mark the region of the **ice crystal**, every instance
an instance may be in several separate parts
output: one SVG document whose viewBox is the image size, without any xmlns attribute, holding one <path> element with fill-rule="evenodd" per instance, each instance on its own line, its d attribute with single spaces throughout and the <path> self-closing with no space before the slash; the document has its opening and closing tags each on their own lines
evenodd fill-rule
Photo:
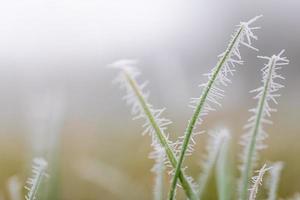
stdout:
<svg viewBox="0 0 300 200">
<path fill-rule="evenodd" d="M 269 167 L 268 169 L 265 163 L 261 169 L 256 171 L 257 175 L 256 174 L 253 178 L 252 176 L 252 185 L 250 189 L 249 188 L 250 193 L 249 200 L 255 200 L 256 198 L 257 193 L 260 185 L 262 185 L 263 177 L 266 172 L 267 171 L 271 169 Z"/>
<path fill-rule="evenodd" d="M 26 188 L 28 191 L 28 192 L 25 197 L 26 200 L 35 200 L 36 198 L 37 192 L 43 178 L 46 174 L 47 165 L 48 165 L 46 161 L 42 158 L 36 158 L 33 160 L 32 173 L 33 173 L 32 177 L 28 178 L 28 179 L 26 182 L 25 190 Z"/>
</svg>

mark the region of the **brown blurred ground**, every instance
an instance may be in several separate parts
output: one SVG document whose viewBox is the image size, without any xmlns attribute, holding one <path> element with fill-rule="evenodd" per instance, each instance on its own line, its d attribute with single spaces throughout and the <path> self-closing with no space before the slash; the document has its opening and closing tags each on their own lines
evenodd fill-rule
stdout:
<svg viewBox="0 0 300 200">
<path fill-rule="evenodd" d="M 82 177 L 78 171 L 79 166 L 87 166 L 86 171 L 91 170 L 88 166 L 91 161 L 98 163 L 99 171 L 94 171 L 94 177 L 99 179 L 105 177 L 108 173 L 107 169 L 101 167 L 101 163 L 112 168 L 119 173 L 124 175 L 134 184 L 140 187 L 139 190 L 143 192 L 143 199 L 151 199 L 153 187 L 153 176 L 150 170 L 154 162 L 148 159 L 148 154 L 151 150 L 149 143 L 149 137 L 140 135 L 141 130 L 138 126 L 139 122 L 133 121 L 128 121 L 128 125 L 124 127 L 107 124 L 107 128 L 112 128 L 107 133 L 103 133 L 103 128 L 99 126 L 96 120 L 84 122 L 67 121 L 63 127 L 62 132 L 62 139 L 60 157 L 61 161 L 60 170 L 62 184 L 60 199 L 70 200 L 71 199 L 89 200 L 96 199 L 120 199 L 119 195 L 114 193 L 105 186 L 97 184 L 96 180 L 89 180 Z M 279 188 L 279 194 L 283 197 L 288 196 L 297 191 L 300 186 L 299 178 L 299 173 L 300 162 L 298 158 L 300 147 L 298 143 L 300 129 L 294 123 L 294 127 L 289 126 L 295 119 L 288 120 L 287 118 L 283 119 L 276 114 L 274 118 L 275 125 L 267 129 L 271 136 L 266 140 L 270 147 L 265 151 L 263 151 L 260 164 L 266 161 L 276 161 L 281 160 L 285 162 L 282 178 Z M 15 129 L 13 133 L 14 127 L 9 127 L 5 130 L 13 131 L 8 135 L 1 134 L 1 175 L 0 179 L 1 183 L 1 188 L 4 188 L 5 183 L 10 176 L 17 174 L 24 180 L 28 174 L 28 159 L 30 155 L 28 144 L 26 144 L 21 130 Z M 207 120 L 205 127 L 213 127 L 214 121 L 226 121 L 228 126 L 236 137 L 241 131 L 241 126 L 246 118 L 243 113 L 236 112 L 224 114 L 214 113 Z M 188 172 L 196 178 L 200 171 L 199 164 L 207 136 L 202 134 L 198 139 L 198 143 L 194 155 L 186 160 L 189 166 Z M 183 129 L 185 123 L 181 122 L 172 128 L 170 132 L 177 132 Z M 134 193 L 138 192 L 127 184 L 122 189 L 130 193 Z M 239 146 L 235 145 L 235 152 L 236 159 Z M 213 198 L 212 193 L 208 192 L 209 199 Z M 131 195 L 124 195 L 122 199 L 126 199 Z M 210 190 L 215 190 L 212 183 Z M 122 186 L 122 180 L 118 184 Z M 112 176 L 112 179 L 119 179 Z M 179 118 L 175 121 L 181 121 Z"/>
</svg>

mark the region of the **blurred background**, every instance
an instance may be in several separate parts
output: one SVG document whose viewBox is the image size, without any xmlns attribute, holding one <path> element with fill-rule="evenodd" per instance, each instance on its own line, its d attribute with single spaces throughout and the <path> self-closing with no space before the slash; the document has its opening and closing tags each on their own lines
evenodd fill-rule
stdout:
<svg viewBox="0 0 300 200">
<path fill-rule="evenodd" d="M 206 80 L 202 74 L 207 72 L 216 64 L 218 55 L 225 50 L 236 25 L 257 15 L 265 15 L 255 23 L 263 29 L 255 31 L 260 39 L 252 45 L 260 49 L 258 53 L 243 47 L 241 51 L 245 64 L 238 68 L 230 86 L 226 90 L 227 97 L 222 102 L 224 106 L 206 118 L 203 129 L 208 130 L 218 126 L 227 127 L 235 137 L 233 155 L 238 163 L 240 148 L 238 142 L 249 114 L 247 110 L 256 105 L 248 91 L 259 86 L 261 77 L 260 70 L 264 62 L 255 56 L 260 55 L 270 56 L 279 53 L 284 48 L 291 63 L 281 71 L 286 78 L 278 107 L 279 112 L 273 115 L 274 125 L 267 127 L 269 137 L 266 142 L 270 147 L 262 153 L 261 162 L 283 160 L 285 164 L 279 191 L 281 197 L 289 196 L 300 190 L 300 166 L 299 153 L 300 125 L 298 121 L 300 117 L 300 57 L 300 16 L 299 12 L 300 1 L 290 0 L 255 0 L 249 1 L 229 0 L 223 1 L 209 0 L 142 0 L 59 0 L 12 0 L 8 1 L 0 0 L 0 184 L 0 199 L 10 199 L 9 184 L 21 185 L 21 191 L 26 178 L 30 175 L 31 161 L 34 156 L 45 156 L 49 162 L 49 177 L 46 181 L 50 186 L 43 188 L 43 199 L 83 200 L 106 199 L 152 199 L 154 177 L 150 170 L 154 161 L 147 158 L 151 149 L 149 136 L 141 136 L 141 121 L 132 121 L 130 110 L 121 99 L 124 93 L 111 83 L 117 72 L 105 67 L 118 59 L 137 59 L 142 74 L 141 79 L 150 81 L 151 101 L 156 108 L 167 107 L 165 115 L 175 123 L 168 129 L 173 139 L 182 134 L 193 111 L 188 106 L 189 99 L 200 95 L 200 89 L 196 86 Z M 195 154 L 187 159 L 188 173 L 196 178 L 201 170 L 200 164 L 207 135 L 198 136 Z M 211 194 L 206 194 L 208 199 L 215 199 Z M 212 183 L 211 191 L 216 190 Z"/>
</svg>

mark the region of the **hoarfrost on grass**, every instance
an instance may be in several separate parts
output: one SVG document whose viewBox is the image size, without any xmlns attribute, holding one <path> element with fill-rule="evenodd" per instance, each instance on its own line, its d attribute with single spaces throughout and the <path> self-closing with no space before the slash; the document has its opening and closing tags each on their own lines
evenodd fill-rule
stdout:
<svg viewBox="0 0 300 200">
<path fill-rule="evenodd" d="M 241 157 L 242 161 L 241 171 L 242 175 L 241 179 L 242 183 L 240 189 L 241 198 L 245 200 L 247 195 L 248 181 L 249 177 L 251 177 L 252 171 L 255 166 L 257 158 L 258 158 L 257 153 L 260 149 L 261 150 L 267 147 L 263 142 L 268 135 L 264 129 L 263 125 L 268 124 L 272 124 L 272 121 L 270 119 L 271 113 L 277 111 L 271 104 L 278 104 L 276 98 L 280 97 L 279 90 L 284 87 L 281 83 L 277 82 L 277 80 L 284 79 L 278 72 L 282 67 L 283 65 L 287 65 L 289 62 L 287 58 L 282 56 L 284 49 L 278 55 L 274 55 L 270 57 L 263 56 L 259 56 L 259 58 L 265 59 L 268 61 L 261 70 L 262 74 L 262 86 L 249 92 L 256 93 L 254 99 L 258 101 L 257 106 L 253 109 L 248 110 L 254 114 L 248 119 L 248 123 L 245 125 L 246 133 L 242 137 L 241 143 L 244 147 L 243 155 L 242 153 Z"/>
<path fill-rule="evenodd" d="M 252 31 L 257 29 L 260 27 L 250 27 L 251 24 L 262 16 L 258 16 L 253 18 L 246 22 L 240 22 L 236 31 L 232 36 L 227 48 L 223 53 L 219 55 L 219 60 L 216 66 L 212 69 L 210 73 L 205 74 L 209 80 L 205 83 L 199 86 L 203 88 L 201 96 L 198 98 L 192 98 L 190 107 L 194 108 L 194 113 L 189 121 L 184 135 L 180 137 L 178 142 L 180 150 L 179 158 L 178 159 L 178 163 L 175 170 L 175 174 L 172 181 L 169 196 L 170 200 L 174 199 L 178 176 L 179 176 L 179 171 L 186 155 L 191 155 L 194 149 L 195 142 L 194 137 L 198 134 L 194 131 L 196 124 L 200 124 L 203 122 L 203 118 L 211 111 L 215 111 L 215 106 L 222 106 L 219 102 L 225 95 L 223 87 L 227 86 L 231 82 L 228 76 L 232 76 L 235 70 L 236 64 L 243 64 L 239 49 L 241 45 L 243 45 L 251 49 L 258 50 L 252 46 L 252 39 L 257 40 L 257 38 Z"/>
<path fill-rule="evenodd" d="M 169 134 L 166 133 L 168 125 L 173 123 L 168 119 L 161 117 L 162 114 L 165 109 L 154 109 L 152 105 L 148 101 L 149 96 L 149 92 L 145 92 L 145 88 L 148 82 L 141 83 L 139 85 L 136 79 L 141 73 L 131 65 L 136 63 L 135 61 L 123 60 L 124 61 L 119 61 L 110 65 L 112 67 L 121 69 L 120 75 L 116 78 L 114 82 L 119 83 L 120 87 L 126 91 L 126 94 L 123 99 L 132 107 L 132 114 L 134 115 L 134 119 L 143 119 L 145 123 L 143 126 L 144 130 L 143 134 L 147 133 L 151 136 L 152 140 L 152 145 L 155 149 L 159 146 L 164 149 L 166 155 L 165 159 L 165 163 L 169 168 L 169 174 L 173 174 L 177 163 L 176 154 L 177 156 L 178 142 L 173 143 L 169 138 Z M 194 182 L 192 178 L 185 175 L 184 169 L 180 169 L 180 174 L 181 184 L 186 193 L 190 199 L 196 199 L 195 187 Z"/>
<path fill-rule="evenodd" d="M 210 137 L 206 147 L 207 156 L 202 160 L 201 164 L 202 166 L 202 172 L 199 178 L 199 182 L 198 195 L 201 197 L 205 189 L 206 185 L 215 165 L 220 149 L 225 141 L 226 140 L 230 137 L 229 132 L 227 129 L 219 129 L 221 130 L 217 130 L 210 132 Z"/>
<path fill-rule="evenodd" d="M 256 196 L 258 192 L 259 187 L 262 185 L 263 177 L 265 173 L 269 170 L 271 169 L 266 167 L 268 166 L 265 163 L 262 168 L 256 171 L 257 175 L 253 176 L 252 179 L 252 185 L 250 189 L 248 190 L 250 191 L 249 200 L 255 200 L 256 198 Z"/>
<path fill-rule="evenodd" d="M 48 163 L 42 158 L 36 158 L 33 160 L 32 173 L 32 177 L 31 177 L 27 179 L 25 189 L 29 191 L 28 192 L 25 197 L 26 200 L 35 200 L 40 185 L 43 179 L 46 175 L 46 171 Z"/>
</svg>

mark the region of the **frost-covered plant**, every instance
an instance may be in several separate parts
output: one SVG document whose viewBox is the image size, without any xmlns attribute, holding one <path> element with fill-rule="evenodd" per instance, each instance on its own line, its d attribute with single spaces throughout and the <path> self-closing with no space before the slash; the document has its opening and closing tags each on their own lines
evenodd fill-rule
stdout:
<svg viewBox="0 0 300 200">
<path fill-rule="evenodd" d="M 27 179 L 25 189 L 29 190 L 25 197 L 26 200 L 35 200 L 36 198 L 39 187 L 40 186 L 43 179 L 46 175 L 46 171 L 48 163 L 42 158 L 36 158 L 33 160 L 32 173 L 32 177 L 31 177 Z"/>
<path fill-rule="evenodd" d="M 173 178 L 169 195 L 169 199 L 171 200 L 174 198 L 178 176 L 186 153 L 190 155 L 193 150 L 194 139 L 193 138 L 196 134 L 193 133 L 197 123 L 201 124 L 203 120 L 203 117 L 207 115 L 209 111 L 215 110 L 215 105 L 220 106 L 219 100 L 224 97 L 224 92 L 223 87 L 228 85 L 232 81 L 230 81 L 229 77 L 232 76 L 235 69 L 236 64 L 242 64 L 243 62 L 241 58 L 240 51 L 240 46 L 243 45 L 255 50 L 258 50 L 252 46 L 252 39 L 258 40 L 252 31 L 260 27 L 251 27 L 250 25 L 262 16 L 257 16 L 247 22 L 241 22 L 232 37 L 227 48 L 223 53 L 219 55 L 219 60 L 216 66 L 212 69 L 210 73 L 204 75 L 208 77 L 208 81 L 205 83 L 200 85 L 201 88 L 203 88 L 201 96 L 198 98 L 193 98 L 191 101 L 192 106 L 194 109 L 194 113 L 190 119 L 184 135 L 179 143 L 181 148 L 179 156 L 178 161 Z"/>
<path fill-rule="evenodd" d="M 155 148 L 155 150 L 150 154 L 150 158 L 156 159 L 155 160 L 155 164 L 152 169 L 152 170 L 155 175 L 154 194 L 154 200 L 163 200 L 163 186 L 164 182 L 163 180 L 164 176 L 164 172 L 165 166 L 164 168 L 165 154 L 164 149 L 159 146 L 161 145 L 157 145 Z"/>
<path fill-rule="evenodd" d="M 232 171 L 233 166 L 231 152 L 230 150 L 231 138 L 229 134 L 224 139 L 224 140 L 219 148 L 220 148 L 216 163 L 215 170 L 216 181 L 218 194 L 218 199 L 221 200 L 231 200 L 232 198 L 233 191 L 231 190 L 235 187 L 232 186 L 233 180 L 233 175 Z"/>
<path fill-rule="evenodd" d="M 51 173 L 51 177 L 48 181 L 46 186 L 40 189 L 43 191 L 41 198 L 47 200 L 58 199 L 60 194 L 59 195 L 60 182 L 59 171 L 60 153 L 61 129 L 63 125 L 64 121 L 65 107 L 65 97 L 63 93 L 51 91 L 40 93 L 29 97 L 27 116 L 28 120 L 29 130 L 30 137 L 26 137 L 29 139 L 29 148 L 31 148 L 33 157 L 42 157 L 46 159 L 48 163 L 48 172 Z"/>
<path fill-rule="evenodd" d="M 265 163 L 262 168 L 256 171 L 257 173 L 258 174 L 253 177 L 252 178 L 252 185 L 250 189 L 248 190 L 250 191 L 249 200 L 255 200 L 256 198 L 257 193 L 260 185 L 262 185 L 263 177 L 266 172 L 267 171 L 271 169 L 266 167 L 268 166 Z"/>
<path fill-rule="evenodd" d="M 213 171 L 214 166 L 221 148 L 226 140 L 228 140 L 229 134 L 228 130 L 226 129 L 221 129 L 210 133 L 210 139 L 206 147 L 207 154 L 206 158 L 202 161 L 202 167 L 203 169 L 200 177 L 199 178 L 198 196 L 201 197 L 207 185 L 208 180 Z"/>
<path fill-rule="evenodd" d="M 243 164 L 241 170 L 242 176 L 240 193 L 240 197 L 242 200 L 246 200 L 248 195 L 249 177 L 251 177 L 252 171 L 256 161 L 257 157 L 257 151 L 267 147 L 263 144 L 263 140 L 267 137 L 267 133 L 264 130 L 263 125 L 272 123 L 270 120 L 271 113 L 277 110 L 271 107 L 271 103 L 277 104 L 276 98 L 281 95 L 277 92 L 284 86 L 276 81 L 279 79 L 284 79 L 278 72 L 282 67 L 283 65 L 287 65 L 289 61 L 288 61 L 286 57 L 281 57 L 285 50 L 282 50 L 278 55 L 274 55 L 271 57 L 260 56 L 258 57 L 268 60 L 267 64 L 261 69 L 262 73 L 262 86 L 256 89 L 251 91 L 256 93 L 254 99 L 258 99 L 258 104 L 256 108 L 248 110 L 254 114 L 248 120 L 248 124 L 244 127 L 248 130 L 242 139 L 242 144 L 245 145 L 244 152 L 242 156 Z"/>
<path fill-rule="evenodd" d="M 175 142 L 170 141 L 167 131 L 167 127 L 172 121 L 162 117 L 163 109 L 156 109 L 148 102 L 149 92 L 145 92 L 146 82 L 142 84 L 138 83 L 137 78 L 140 73 L 134 67 L 137 61 L 129 60 L 123 60 L 113 63 L 112 67 L 120 69 L 121 72 L 116 80 L 126 92 L 125 100 L 132 108 L 134 119 L 143 119 L 145 122 L 143 126 L 144 130 L 143 134 L 148 133 L 151 137 L 154 150 L 150 157 L 155 159 L 156 163 L 153 169 L 156 174 L 155 195 L 155 199 L 162 199 L 162 187 L 163 163 L 169 167 L 169 174 L 173 175 L 169 192 L 168 199 L 171 200 L 175 198 L 177 182 L 179 178 L 182 187 L 188 199 L 193 200 L 200 199 L 207 185 L 210 176 L 215 168 L 218 194 L 219 199 L 224 200 L 232 199 L 231 185 L 233 178 L 230 159 L 229 143 L 230 139 L 228 132 L 222 129 L 218 134 L 212 134 L 208 144 L 207 151 L 208 155 L 203 163 L 203 171 L 200 177 L 197 185 L 193 183 L 192 178 L 187 177 L 182 166 L 185 157 L 192 153 L 195 142 L 194 136 L 198 133 L 195 132 L 196 125 L 202 123 L 204 118 L 210 111 L 214 111 L 217 106 L 222 106 L 219 102 L 225 95 L 224 87 L 230 83 L 230 78 L 235 70 L 235 65 L 243 63 L 239 49 L 243 45 L 255 50 L 258 50 L 252 46 L 251 40 L 257 38 L 252 31 L 260 28 L 249 26 L 261 16 L 257 16 L 247 22 L 241 22 L 233 36 L 225 52 L 220 55 L 217 65 L 207 75 L 209 81 L 199 86 L 203 88 L 200 98 L 193 98 L 191 102 L 194 112 L 188 124 L 184 134 Z M 278 79 L 284 79 L 278 72 L 281 67 L 288 64 L 287 58 L 282 56 L 283 50 L 277 55 L 271 57 L 259 56 L 259 58 L 265 59 L 269 62 L 262 69 L 262 86 L 250 92 L 256 92 L 254 99 L 258 99 L 258 104 L 256 108 L 249 110 L 254 115 L 248 119 L 248 123 L 245 127 L 246 131 L 242 138 L 242 142 L 244 149 L 242 158 L 241 177 L 238 196 L 240 200 L 255 199 L 259 187 L 262 183 L 262 179 L 265 172 L 269 170 L 265 165 L 259 170 L 255 171 L 259 175 L 252 177 L 252 184 L 250 184 L 257 157 L 257 151 L 264 148 L 263 140 L 267 137 L 263 125 L 271 123 L 270 118 L 272 112 L 276 111 L 271 104 L 277 104 L 277 98 L 281 95 L 277 92 L 284 86 L 277 82 Z M 278 184 L 280 168 L 276 163 L 271 170 L 271 180 L 269 186 L 269 200 L 276 199 L 276 192 Z"/>
<path fill-rule="evenodd" d="M 269 172 L 269 176 L 267 184 L 266 184 L 269 191 L 268 194 L 268 200 L 276 200 L 277 198 L 277 190 L 280 178 L 281 172 L 283 168 L 283 163 L 281 162 L 277 162 L 273 164 L 272 164 Z"/>
<path fill-rule="evenodd" d="M 149 92 L 144 91 L 145 88 L 148 82 L 145 82 L 139 85 L 136 80 L 137 77 L 140 73 L 133 66 L 136 62 L 132 60 L 124 60 L 111 64 L 111 67 L 122 69 L 119 75 L 115 80 L 115 82 L 119 83 L 121 88 L 126 90 L 126 96 L 124 96 L 124 100 L 132 107 L 132 114 L 135 116 L 134 119 L 143 119 L 145 122 L 143 126 L 144 130 L 143 134 L 149 133 L 152 139 L 152 145 L 156 151 L 159 146 L 164 149 L 167 158 L 169 158 L 165 160 L 166 165 L 171 168 L 170 173 L 172 173 L 172 169 L 176 167 L 177 163 L 176 152 L 176 143 L 172 143 L 169 138 L 169 134 L 166 134 L 167 126 L 171 124 L 171 120 L 161 117 L 164 109 L 154 109 L 152 105 L 148 102 Z M 193 187 L 191 178 L 185 175 L 181 169 L 179 173 L 179 177 L 182 186 L 185 191 L 187 196 L 191 199 L 197 199 L 196 194 Z"/>
</svg>

